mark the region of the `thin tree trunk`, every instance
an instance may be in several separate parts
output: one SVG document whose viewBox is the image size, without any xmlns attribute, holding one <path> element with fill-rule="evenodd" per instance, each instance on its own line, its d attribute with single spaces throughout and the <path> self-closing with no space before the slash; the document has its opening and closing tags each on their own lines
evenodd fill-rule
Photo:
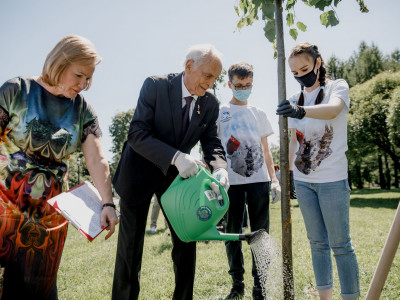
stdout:
<svg viewBox="0 0 400 300">
<path fill-rule="evenodd" d="M 391 188 L 391 181 L 390 170 L 388 162 L 388 158 L 386 153 L 384 153 L 385 167 L 386 186 L 389 191 Z"/>
<path fill-rule="evenodd" d="M 399 168 L 398 163 L 392 159 L 393 160 L 394 176 L 395 180 L 394 178 L 394 186 L 397 188 L 399 188 L 399 176 L 398 172 Z"/>
<path fill-rule="evenodd" d="M 357 162 L 355 166 L 356 172 L 356 181 L 357 187 L 358 189 L 362 189 L 363 188 L 363 184 L 361 170 L 361 166 L 359 162 Z"/>
<path fill-rule="evenodd" d="M 351 190 L 352 188 L 352 181 L 351 172 L 349 168 L 348 169 L 348 183 Z"/>
<path fill-rule="evenodd" d="M 379 153 L 378 157 L 378 161 L 379 175 L 379 182 L 381 189 L 385 189 L 386 187 L 386 183 L 383 171 L 383 168 L 382 157 Z"/>
<path fill-rule="evenodd" d="M 284 299 L 289 300 L 294 299 L 294 283 L 293 276 L 292 253 L 291 211 L 290 210 L 289 163 L 288 130 L 287 118 L 280 116 L 279 121 L 280 147 L 280 159 L 281 181 L 281 207 L 282 229 L 282 243 L 283 271 Z M 286 98 L 285 65 L 285 55 L 283 30 L 282 11 L 282 0 L 275 0 L 275 15 L 276 37 L 277 61 L 278 89 L 278 102 Z"/>
</svg>

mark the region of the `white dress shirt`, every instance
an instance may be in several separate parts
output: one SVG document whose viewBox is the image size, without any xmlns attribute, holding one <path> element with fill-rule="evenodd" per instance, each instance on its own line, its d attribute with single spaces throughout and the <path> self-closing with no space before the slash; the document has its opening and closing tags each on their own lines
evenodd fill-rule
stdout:
<svg viewBox="0 0 400 300">
<path fill-rule="evenodd" d="M 193 95 L 189 92 L 184 83 L 184 76 L 182 76 L 182 109 L 186 104 L 186 102 L 185 97 L 192 96 L 193 98 L 190 104 L 189 117 L 189 121 L 190 121 L 192 116 L 195 105 L 196 102 L 198 97 L 197 95 Z M 171 163 L 172 164 L 174 164 L 176 158 L 180 151 L 177 151 L 173 157 Z"/>
<path fill-rule="evenodd" d="M 193 98 L 193 100 L 191 101 L 189 113 L 189 120 L 191 120 L 191 116 L 192 116 L 196 101 L 198 97 L 199 96 L 190 94 L 190 93 L 186 87 L 183 80 L 184 76 L 182 76 L 182 109 L 186 104 L 186 102 L 185 97 L 192 96 Z"/>
</svg>

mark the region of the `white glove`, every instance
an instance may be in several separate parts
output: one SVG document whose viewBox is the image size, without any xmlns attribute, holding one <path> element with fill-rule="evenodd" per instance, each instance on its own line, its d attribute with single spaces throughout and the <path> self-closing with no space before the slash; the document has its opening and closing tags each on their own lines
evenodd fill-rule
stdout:
<svg viewBox="0 0 400 300">
<path fill-rule="evenodd" d="M 224 187 L 226 191 L 228 191 L 230 184 L 229 186 L 228 172 L 223 168 L 219 168 L 215 170 L 214 171 L 212 174 L 216 180 L 218 180 L 220 184 Z M 218 195 L 220 195 L 220 192 L 219 187 L 216 183 L 212 182 L 210 185 L 211 189 Z"/>
<path fill-rule="evenodd" d="M 272 204 L 276 203 L 276 202 L 280 201 L 281 197 L 281 188 L 278 180 L 273 180 L 271 183 L 271 188 Z"/>
<path fill-rule="evenodd" d="M 181 177 L 186 178 L 191 177 L 195 175 L 199 172 L 199 168 L 198 165 L 201 165 L 205 167 L 205 165 L 200 161 L 187 154 L 180 152 L 177 157 L 174 164 L 177 168 Z"/>
</svg>

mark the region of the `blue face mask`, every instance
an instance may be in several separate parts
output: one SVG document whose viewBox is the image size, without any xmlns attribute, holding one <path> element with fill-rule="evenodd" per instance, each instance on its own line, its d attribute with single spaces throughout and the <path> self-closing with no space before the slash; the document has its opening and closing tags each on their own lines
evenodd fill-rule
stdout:
<svg viewBox="0 0 400 300">
<path fill-rule="evenodd" d="M 246 101 L 249 97 L 251 93 L 252 89 L 242 90 L 238 90 L 232 89 L 233 93 L 233 96 L 239 101 Z"/>
</svg>

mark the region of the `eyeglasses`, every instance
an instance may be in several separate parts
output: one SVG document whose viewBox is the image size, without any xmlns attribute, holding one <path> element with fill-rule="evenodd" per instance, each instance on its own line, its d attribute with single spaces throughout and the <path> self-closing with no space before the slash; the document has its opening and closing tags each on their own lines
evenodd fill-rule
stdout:
<svg viewBox="0 0 400 300">
<path fill-rule="evenodd" d="M 240 85 L 236 85 L 231 82 L 231 84 L 234 88 L 236 90 L 247 90 L 252 89 L 253 85 L 254 84 Z"/>
</svg>

